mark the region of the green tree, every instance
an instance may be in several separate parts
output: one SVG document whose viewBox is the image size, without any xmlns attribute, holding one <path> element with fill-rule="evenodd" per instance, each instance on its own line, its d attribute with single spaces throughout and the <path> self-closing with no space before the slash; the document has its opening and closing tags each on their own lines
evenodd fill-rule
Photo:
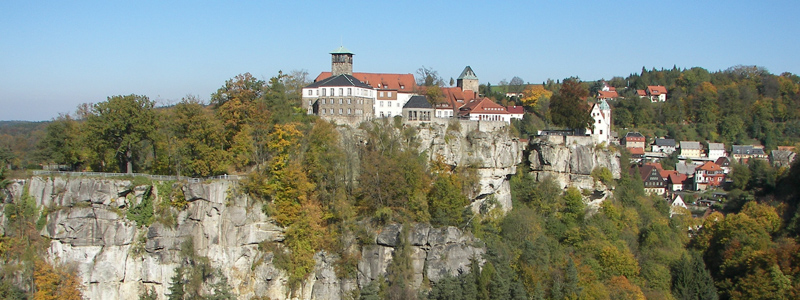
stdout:
<svg viewBox="0 0 800 300">
<path fill-rule="evenodd" d="M 569 78 L 564 80 L 560 89 L 551 97 L 550 110 L 552 120 L 555 125 L 573 129 L 583 129 L 591 126 L 593 120 L 590 115 L 589 106 L 585 99 L 588 95 L 588 91 L 583 87 L 578 78 Z"/>
<path fill-rule="evenodd" d="M 37 155 L 40 161 L 44 162 L 69 165 L 71 169 L 76 170 L 79 164 L 83 162 L 83 157 L 82 153 L 84 148 L 81 138 L 81 128 L 79 123 L 73 119 L 69 114 L 61 115 L 48 124 L 45 128 L 45 135 L 41 138 L 37 144 Z"/>
<path fill-rule="evenodd" d="M 224 150 L 225 146 L 222 126 L 218 120 L 214 118 L 212 113 L 204 107 L 199 101 L 192 97 L 185 98 L 172 109 L 171 120 L 168 124 L 169 128 L 169 139 L 170 149 L 169 153 L 172 165 L 177 175 L 188 175 L 194 177 L 204 177 L 222 174 L 228 169 L 229 153 Z"/>
<path fill-rule="evenodd" d="M 717 291 L 710 273 L 706 268 L 701 256 L 696 252 L 691 254 L 684 254 L 681 259 L 674 263 L 671 271 L 672 277 L 672 292 L 675 298 L 682 300 L 714 300 L 718 299 Z"/>
<path fill-rule="evenodd" d="M 93 147 L 98 158 L 101 170 L 106 170 L 108 166 L 104 156 L 110 151 L 118 164 L 118 169 L 131 173 L 134 171 L 134 162 L 145 151 L 145 141 L 151 140 L 157 125 L 154 109 L 155 103 L 145 96 L 131 95 L 124 96 L 111 96 L 106 101 L 94 105 L 92 112 L 87 118 L 85 136 Z"/>
</svg>

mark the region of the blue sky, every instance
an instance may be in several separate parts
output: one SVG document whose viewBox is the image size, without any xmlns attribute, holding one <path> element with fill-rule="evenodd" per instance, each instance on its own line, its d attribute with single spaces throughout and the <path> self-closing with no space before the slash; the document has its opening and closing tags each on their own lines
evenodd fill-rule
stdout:
<svg viewBox="0 0 800 300">
<path fill-rule="evenodd" d="M 332 1 L 323 3 L 307 1 L 96 1 L 0 1 L 0 120 L 49 120 L 61 113 L 72 113 L 80 103 L 98 103 L 113 95 L 140 94 L 167 105 L 189 94 L 205 99 L 234 75 L 247 72 L 266 80 L 280 71 L 307 69 L 311 78 L 330 69 L 330 51 L 342 45 L 355 53 L 354 70 L 360 72 L 413 73 L 423 65 L 437 71 L 444 78 L 457 77 L 466 65 L 470 65 L 482 81 L 494 84 L 518 76 L 531 83 L 576 76 L 587 81 L 637 73 L 643 68 L 702 67 L 715 72 L 738 64 L 763 66 L 773 73 L 800 73 L 800 39 L 796 37 L 800 24 L 800 1 L 617 1 L 600 3 L 591 1 Z"/>
</svg>

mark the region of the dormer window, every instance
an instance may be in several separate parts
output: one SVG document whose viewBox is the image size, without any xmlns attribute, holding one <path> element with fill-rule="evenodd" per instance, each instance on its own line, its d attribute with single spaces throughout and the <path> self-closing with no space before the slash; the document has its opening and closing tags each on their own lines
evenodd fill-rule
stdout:
<svg viewBox="0 0 800 300">
<path fill-rule="evenodd" d="M 404 85 L 400 85 L 400 89 L 405 89 Z"/>
</svg>

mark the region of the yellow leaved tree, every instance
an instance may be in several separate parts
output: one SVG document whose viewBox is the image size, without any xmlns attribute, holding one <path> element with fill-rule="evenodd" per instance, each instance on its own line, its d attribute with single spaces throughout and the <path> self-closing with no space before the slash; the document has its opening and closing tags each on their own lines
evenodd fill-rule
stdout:
<svg viewBox="0 0 800 300">
<path fill-rule="evenodd" d="M 535 106 L 539 100 L 543 98 L 548 100 L 553 94 L 553 92 L 546 89 L 541 85 L 529 85 L 523 90 L 523 95 L 521 99 L 523 105 L 531 107 Z"/>
</svg>

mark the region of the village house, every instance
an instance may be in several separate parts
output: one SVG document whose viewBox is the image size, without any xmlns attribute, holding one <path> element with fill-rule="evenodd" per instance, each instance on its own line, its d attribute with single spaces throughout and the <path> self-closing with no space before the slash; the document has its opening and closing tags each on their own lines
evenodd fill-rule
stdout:
<svg viewBox="0 0 800 300">
<path fill-rule="evenodd" d="M 644 158 L 644 154 L 645 137 L 641 133 L 637 132 L 628 132 L 623 139 L 622 143 L 631 154 L 633 159 L 640 159 Z"/>
<path fill-rule="evenodd" d="M 431 121 L 431 119 L 434 115 L 434 111 L 433 107 L 429 102 L 425 96 L 416 95 L 418 96 L 412 96 L 408 102 L 404 106 L 402 111 L 402 115 L 406 118 L 407 121 Z"/>
<path fill-rule="evenodd" d="M 725 148 L 725 145 L 722 143 L 713 143 L 709 142 L 708 145 L 708 150 L 707 155 L 709 160 L 714 161 L 721 157 L 726 157 L 727 155 Z"/>
<path fill-rule="evenodd" d="M 697 159 L 702 157 L 702 147 L 700 143 L 695 141 L 680 141 L 680 155 L 686 158 Z"/>
<path fill-rule="evenodd" d="M 636 166 L 633 166 L 630 171 L 633 176 L 639 175 L 642 180 L 644 184 L 644 189 L 647 194 L 656 195 L 663 195 L 665 192 L 666 183 L 662 178 L 660 174 L 659 169 L 655 165 L 649 164 L 645 164 L 637 168 L 640 174 L 635 174 Z"/>
<path fill-rule="evenodd" d="M 651 146 L 651 151 L 653 152 L 669 154 L 673 153 L 676 149 L 676 141 L 673 139 L 661 139 L 657 138 Z"/>
<path fill-rule="evenodd" d="M 796 157 L 796 153 L 792 150 L 780 149 L 772 150 L 770 154 L 770 160 L 772 164 L 776 167 L 788 167 L 792 164 Z"/>
<path fill-rule="evenodd" d="M 767 156 L 764 151 L 762 147 L 755 147 L 752 145 L 733 145 L 731 155 L 734 160 L 741 163 L 747 163 L 749 159 L 753 158 L 758 159 L 767 159 Z"/>
<path fill-rule="evenodd" d="M 717 187 L 721 185 L 725 177 L 723 169 L 715 163 L 710 161 L 705 163 L 696 169 L 694 179 L 695 185 L 694 190 L 705 190 L 709 188 Z"/>
<path fill-rule="evenodd" d="M 465 119 L 476 121 L 499 121 L 510 122 L 510 116 L 507 110 L 502 106 L 494 102 L 488 98 L 482 98 L 477 100 L 473 100 L 460 108 L 459 117 Z"/>
<path fill-rule="evenodd" d="M 611 108 L 605 100 L 599 100 L 599 103 L 594 103 L 590 109 L 590 114 L 594 121 L 593 126 L 586 129 L 586 133 L 591 136 L 596 143 L 610 143 L 611 139 Z"/>
<path fill-rule="evenodd" d="M 716 164 L 722 168 L 725 174 L 729 174 L 731 170 L 731 163 L 730 159 L 726 156 L 722 156 L 724 157 L 720 157 L 715 161 L 715 165 Z"/>
<path fill-rule="evenodd" d="M 509 106 L 505 108 L 508 111 L 510 120 L 511 119 L 519 119 L 519 120 L 523 119 L 525 111 L 523 106 Z"/>
<path fill-rule="evenodd" d="M 648 86 L 646 90 L 647 97 L 649 97 L 652 103 L 653 102 L 665 102 L 667 97 L 667 91 L 665 87 L 663 86 Z"/>
</svg>

